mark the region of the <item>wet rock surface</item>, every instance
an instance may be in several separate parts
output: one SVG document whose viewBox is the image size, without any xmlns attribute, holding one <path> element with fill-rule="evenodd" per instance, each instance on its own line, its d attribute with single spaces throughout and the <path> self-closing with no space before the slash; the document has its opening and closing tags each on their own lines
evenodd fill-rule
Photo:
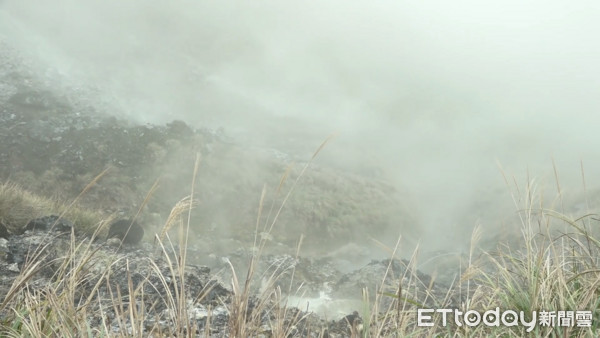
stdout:
<svg viewBox="0 0 600 338">
<path fill-rule="evenodd" d="M 138 224 L 135 220 L 130 220 L 124 219 L 113 222 L 110 226 L 107 239 L 113 238 L 117 238 L 124 243 L 129 244 L 135 244 L 139 243 L 142 239 L 144 235 L 144 231 L 143 227 Z"/>
<path fill-rule="evenodd" d="M 360 297 L 363 289 L 368 288 L 373 294 L 376 290 L 390 294 L 395 294 L 401 284 L 405 296 L 417 300 L 426 300 L 426 305 L 434 306 L 442 304 L 448 290 L 450 286 L 438 281 L 434 281 L 432 277 L 414 268 L 410 262 L 404 259 L 394 259 L 374 260 L 363 266 L 358 266 L 350 272 L 343 273 L 338 269 L 337 259 L 329 258 L 294 257 L 286 256 L 266 256 L 257 267 L 259 274 L 269 276 L 281 272 L 281 277 L 276 284 L 284 289 L 297 290 L 303 288 L 305 296 L 314 297 L 329 297 L 333 299 L 346 299 Z M 456 304 L 457 299 L 450 299 Z M 385 276 L 385 283 L 381 283 Z M 291 272 L 286 274 L 285 271 Z"/>
<path fill-rule="evenodd" d="M 24 230 L 27 231 L 28 230 L 33 231 L 37 230 L 46 231 L 52 230 L 53 231 L 70 233 L 73 228 L 73 225 L 70 221 L 63 219 L 56 215 L 52 215 L 50 216 L 46 216 L 30 220 L 25 226 Z"/>
</svg>

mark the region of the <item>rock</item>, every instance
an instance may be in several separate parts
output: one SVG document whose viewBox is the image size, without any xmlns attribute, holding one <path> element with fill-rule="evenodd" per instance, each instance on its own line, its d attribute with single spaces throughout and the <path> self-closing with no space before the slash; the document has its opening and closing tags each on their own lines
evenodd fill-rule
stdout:
<svg viewBox="0 0 600 338">
<path fill-rule="evenodd" d="M 4 238 L 0 238 L 0 260 L 6 260 L 8 256 L 9 251 L 8 244 L 8 240 Z"/>
<path fill-rule="evenodd" d="M 0 222 L 0 238 L 3 238 L 8 239 L 10 235 L 7 226 Z"/>
<path fill-rule="evenodd" d="M 175 120 L 167 124 L 167 133 L 172 136 L 184 137 L 188 137 L 192 136 L 195 132 L 183 121 L 179 120 Z"/>
<path fill-rule="evenodd" d="M 20 271 L 20 270 L 17 263 L 12 263 L 7 266 L 7 270 L 15 273 L 19 273 Z"/>
<path fill-rule="evenodd" d="M 65 267 L 69 269 L 70 259 L 74 262 L 86 262 L 85 268 L 87 275 L 74 277 L 78 274 L 66 274 L 71 278 L 82 278 L 76 283 L 75 300 L 78 305 L 92 295 L 98 297 L 89 308 L 95 314 L 89 317 L 90 327 L 100 327 L 107 324 L 110 329 L 118 329 L 131 324 L 117 320 L 104 321 L 108 318 L 117 318 L 112 302 L 118 294 L 125 303 L 134 297 L 139 302 L 143 302 L 148 311 L 145 318 L 144 327 L 151 329 L 158 327 L 164 332 L 168 332 L 172 326 L 169 303 L 165 301 L 165 294 L 174 295 L 181 290 L 184 277 L 185 301 L 189 308 L 189 318 L 199 328 L 203 327 L 208 316 L 215 320 L 210 326 L 224 332 L 229 319 L 226 306 L 223 302 L 231 299 L 230 292 L 205 266 L 186 265 L 182 276 L 172 261 L 165 259 L 162 253 L 154 254 L 152 250 L 144 247 L 130 248 L 116 252 L 113 247 L 91 242 L 74 251 L 72 239 L 76 244 L 90 239 L 78 236 L 74 238 L 63 236 L 57 237 L 39 229 L 5 239 L 0 239 L 0 253 L 7 251 L 6 257 L 0 256 L 0 295 L 7 295 L 21 271 L 27 271 L 32 263 L 38 267 L 26 286 L 22 286 L 22 292 L 31 292 L 43 297 L 44 293 L 39 290 L 54 290 L 58 282 L 55 278 Z M 0 322 L 12 319 L 10 312 L 0 312 Z M 110 278 L 104 273 L 110 268 Z M 93 253 L 93 258 L 87 259 L 89 253 Z M 11 302 L 20 302 L 14 297 Z M 99 313 L 104 313 L 107 317 L 101 317 Z"/>
<path fill-rule="evenodd" d="M 121 246 L 122 242 L 121 240 L 115 237 L 107 239 L 106 243 L 108 246 L 117 248 L 117 247 Z"/>
<path fill-rule="evenodd" d="M 25 227 L 25 231 L 37 231 L 35 230 L 47 231 L 52 230 L 60 232 L 71 232 L 73 225 L 70 221 L 63 219 L 55 215 L 46 216 L 34 219 L 29 221 Z"/>
<path fill-rule="evenodd" d="M 402 287 L 402 297 L 417 302 L 422 302 L 425 300 L 424 304 L 431 307 L 437 307 L 442 306 L 444 302 L 450 301 L 453 305 L 460 304 L 459 300 L 452 297 L 448 299 L 447 291 L 449 287 L 431 279 L 432 277 L 414 268 L 412 264 L 407 260 L 403 259 L 383 260 L 373 260 L 366 265 L 354 271 L 344 274 L 333 286 L 332 297 L 336 299 L 341 298 L 349 297 L 353 295 L 361 295 L 363 289 L 368 287 L 370 299 L 374 299 L 376 295 L 375 290 L 388 294 L 395 295 L 398 291 L 401 282 Z M 386 296 L 385 299 L 390 302 L 398 298 L 392 296 Z M 382 276 L 386 276 L 385 282 L 382 284 Z"/>
<path fill-rule="evenodd" d="M 128 244 L 136 244 L 140 242 L 144 235 L 144 229 L 136 222 L 131 220 L 125 219 L 121 219 L 111 224 L 107 238 L 107 239 L 116 238 L 120 239 L 123 243 Z"/>
</svg>

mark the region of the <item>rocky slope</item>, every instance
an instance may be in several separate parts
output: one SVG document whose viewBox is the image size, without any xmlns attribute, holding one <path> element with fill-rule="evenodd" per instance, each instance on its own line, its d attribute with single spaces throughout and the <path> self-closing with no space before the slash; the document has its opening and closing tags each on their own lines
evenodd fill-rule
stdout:
<svg viewBox="0 0 600 338">
<path fill-rule="evenodd" d="M 95 186 L 81 197 L 79 203 L 110 214 L 129 216 L 138 215 L 151 234 L 164 223 L 174 205 L 194 189 L 197 205 L 192 216 L 193 229 L 199 240 L 212 236 L 211 243 L 228 240 L 221 244 L 198 243 L 217 252 L 222 245 L 229 247 L 231 239 L 247 244 L 253 237 L 261 191 L 266 184 L 267 192 L 260 225 L 269 226 L 276 211 L 309 158 L 265 147 L 259 148 L 237 143 L 223 131 L 189 126 L 184 121 L 174 121 L 165 125 L 142 125 L 112 117 L 116 112 L 100 98 L 94 99 L 93 89 L 67 87 L 49 70 L 44 72 L 20 58 L 6 45 L 1 45 L 0 58 L 0 178 L 13 181 L 36 193 L 70 202 L 104 169 L 111 169 Z M 418 237 L 418 221 L 400 191 L 381 178 L 366 176 L 313 163 L 297 185 L 279 216 L 271 234 L 275 245 L 294 247 L 301 235 L 305 237 L 304 248 L 318 254 L 328 253 L 350 242 L 363 241 L 371 237 L 381 240 L 401 234 L 405 240 Z M 195 187 L 191 187 L 195 157 L 201 156 Z M 148 195 L 157 179 L 158 188 Z"/>
<path fill-rule="evenodd" d="M 207 266 L 187 264 L 183 270 L 178 268 L 181 258 L 176 247 L 175 252 L 146 243 L 132 244 L 73 234 L 76 224 L 54 215 L 31 220 L 21 235 L 5 235 L 0 240 L 0 293 L 4 298 L 0 305 L 0 323 L 12 322 L 14 315 L 9 308 L 20 308 L 17 302 L 28 294 L 39 295 L 50 294 L 60 298 L 62 292 L 73 296 L 75 309 L 83 309 L 90 329 L 99 330 L 105 327 L 114 334 L 175 334 L 173 311 L 185 312 L 188 327 L 195 327 L 195 334 L 225 337 L 230 330 L 236 290 L 226 283 L 224 274 L 212 272 Z M 403 298 L 424 300 L 423 306 L 439 306 L 445 297 L 445 290 L 431 282 L 430 277 L 410 268 L 408 261 L 373 261 L 365 266 L 349 273 L 341 274 L 328 260 L 314 260 L 282 255 L 268 255 L 261 259 L 255 269 L 256 283 L 264 285 L 255 288 L 256 295 L 250 298 L 249 312 L 258 311 L 260 322 L 251 324 L 265 336 L 269 336 L 276 314 L 276 307 L 289 306 L 283 318 L 277 318 L 286 322 L 294 336 L 319 336 L 325 332 L 330 336 L 349 336 L 357 323 L 363 321 L 358 312 L 346 315 L 331 310 L 324 318 L 314 314 L 315 306 L 309 305 L 320 300 L 331 303 L 335 299 L 349 299 L 349 295 L 358 293 L 364 288 L 374 289 L 384 276 L 388 275 L 382 291 L 395 294 L 400 282 L 404 291 Z M 119 297 L 118 306 L 127 308 L 134 302 L 140 309 L 141 325 L 115 307 L 115 297 Z M 304 290 L 303 297 L 279 298 L 271 301 L 272 293 L 279 289 Z M 174 308 L 167 295 L 184 298 L 185 310 Z M 231 261 L 250 261 L 246 255 L 236 253 L 231 256 Z M 399 301 L 389 295 L 384 302 L 390 307 Z M 266 282 L 263 276 L 278 276 Z"/>
<path fill-rule="evenodd" d="M 165 125 L 138 124 L 114 117 L 109 104 L 93 97 L 93 88 L 73 88 L 62 84 L 51 71 L 44 72 L 30 64 L 0 41 L 0 178 L 5 182 L 13 182 L 36 195 L 93 210 L 98 214 L 86 222 L 76 219 L 71 220 L 78 244 L 86 242 L 102 220 L 135 217 L 146 231 L 142 244 L 120 250 L 104 242 L 105 233 L 101 232 L 102 242 L 88 244 L 97 255 L 89 273 L 104 268 L 109 257 L 129 266 L 111 265 L 114 285 L 126 285 L 133 272 L 136 288 L 142 277 L 152 275 L 150 265 L 157 264 L 157 271 L 174 280 L 163 256 L 157 254 L 150 244 L 168 220 L 173 207 L 193 191 L 196 203 L 190 215 L 191 230 L 188 237 L 189 269 L 186 285 L 192 295 L 214 285 L 214 293 L 197 302 L 190 298 L 190 311 L 201 328 L 211 306 L 215 333 L 225 330 L 231 296 L 231 265 L 244 272 L 252 255 L 255 235 L 266 241 L 266 250 L 256 269 L 259 276 L 281 273 L 275 284 L 283 290 L 302 290 L 303 296 L 294 300 L 309 324 L 298 324 L 298 331 L 313 324 L 346 335 L 349 323 L 339 311 L 354 305 L 317 309 L 307 304 L 359 298 L 364 287 L 375 289 L 386 275 L 385 292 L 394 294 L 401 284 L 408 297 L 435 303 L 444 299 L 445 289 L 414 269 L 407 260 L 372 261 L 365 244 L 372 245 L 371 238 L 383 239 L 402 234 L 404 238 L 418 237 L 418 221 L 395 187 L 376 175 L 367 176 L 314 163 L 298 182 L 274 224 L 275 215 L 309 159 L 266 147 L 253 147 L 239 143 L 227 136 L 226 131 L 189 126 L 184 121 L 173 121 Z M 6 212 L 0 216 L 2 227 L 0 248 L 1 294 L 6 295 L 21 273 L 30 251 L 44 246 L 40 271 L 32 277 L 32 285 L 42 288 L 55 280 L 61 262 L 67 255 L 71 236 L 26 228 L 28 224 L 43 213 L 13 219 Z M 161 294 L 161 282 L 157 276 L 145 280 L 149 305 L 156 300 L 153 295 Z M 305 314 L 321 310 L 330 314 L 336 321 L 327 323 L 320 319 Z M 92 277 L 77 290 L 81 296 L 88 295 L 95 282 Z M 156 307 L 155 322 L 144 324 L 148 329 L 160 324 L 162 309 Z M 108 313 L 106 318 L 90 318 L 92 324 L 116 318 L 116 314 Z M 258 278 L 252 285 L 258 294 L 265 280 Z M 262 187 L 267 189 L 263 209 L 259 210 Z M 200 165 L 194 180 L 194 163 L 198 156 Z M 102 300 L 109 291 L 94 289 Z M 294 254 L 302 237 L 300 256 Z M 171 234 L 174 238 L 178 235 L 175 227 Z M 108 173 L 95 180 L 107 168 Z"/>
</svg>

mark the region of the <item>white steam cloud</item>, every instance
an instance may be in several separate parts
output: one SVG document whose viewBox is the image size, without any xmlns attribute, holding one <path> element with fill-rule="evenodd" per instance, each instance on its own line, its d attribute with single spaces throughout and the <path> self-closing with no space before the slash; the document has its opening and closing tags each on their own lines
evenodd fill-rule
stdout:
<svg viewBox="0 0 600 338">
<path fill-rule="evenodd" d="M 582 160 L 590 187 L 598 186 L 599 179 L 593 175 L 600 170 L 600 42 L 600 4 L 595 1 L 350 1 L 262 1 L 242 2 L 192 1 L 6 0 L 0 3 L 0 35 L 37 58 L 47 67 L 75 84 L 93 85 L 113 101 L 117 114 L 142 122 L 165 122 L 177 118 L 195 125 L 220 126 L 257 144 L 277 143 L 282 131 L 316 147 L 330 132 L 339 131 L 340 137 L 321 155 L 349 168 L 367 160 L 382 168 L 387 176 L 413 196 L 423 224 L 436 237 L 442 231 L 455 233 L 457 239 L 469 234 L 476 222 L 498 224 L 498 214 L 513 212 L 497 161 L 523 184 L 527 172 L 550 185 L 553 178 L 552 157 L 556 162 L 562 186 L 580 189 Z"/>
</svg>

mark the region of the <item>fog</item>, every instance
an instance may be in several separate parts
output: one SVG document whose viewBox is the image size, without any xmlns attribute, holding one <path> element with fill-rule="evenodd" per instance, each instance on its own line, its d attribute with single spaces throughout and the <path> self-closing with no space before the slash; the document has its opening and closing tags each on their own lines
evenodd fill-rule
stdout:
<svg viewBox="0 0 600 338">
<path fill-rule="evenodd" d="M 349 169 L 367 163 L 382 170 L 383 175 L 410 196 L 426 234 L 423 242 L 430 248 L 454 249 L 480 223 L 490 232 L 516 212 L 499 166 L 523 185 L 533 177 L 554 196 L 553 160 L 564 191 L 578 191 L 582 188 L 581 163 L 585 169 L 588 188 L 598 187 L 600 136 L 598 138 L 600 78 L 600 4 L 594 1 L 449 1 L 381 1 L 377 2 L 317 1 L 312 2 L 264 1 L 240 2 L 192 1 L 77 1 L 5 0 L 0 3 L 0 32 L 12 45 L 36 59 L 44 73 L 66 88 L 93 88 L 111 113 L 142 123 L 161 123 L 180 118 L 195 126 L 223 127 L 227 133 L 244 142 L 294 151 L 315 149 L 331 132 L 339 135 L 319 156 L 319 161 Z M 310 151 L 299 155 L 310 158 Z"/>
</svg>

